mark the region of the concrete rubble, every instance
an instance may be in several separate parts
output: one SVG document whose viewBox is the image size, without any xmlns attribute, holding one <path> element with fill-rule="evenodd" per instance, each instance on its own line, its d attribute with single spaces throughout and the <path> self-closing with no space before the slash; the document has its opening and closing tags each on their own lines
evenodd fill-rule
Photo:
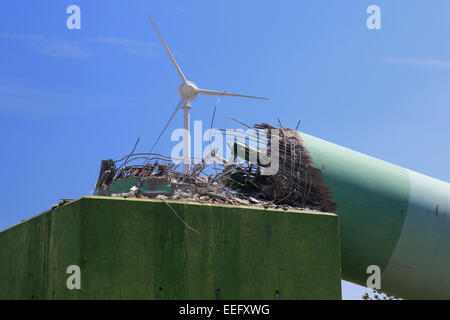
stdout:
<svg viewBox="0 0 450 320">
<path fill-rule="evenodd" d="M 331 212 L 335 211 L 337 206 L 332 201 L 330 192 L 321 176 L 321 170 L 315 169 L 308 151 L 304 146 L 301 138 L 297 131 L 286 128 L 276 128 L 266 124 L 258 124 L 253 127 L 259 130 L 269 130 L 277 132 L 279 144 L 279 171 L 273 175 L 261 175 L 262 166 L 258 163 L 253 164 L 248 162 L 241 163 L 237 161 L 207 165 L 205 161 L 192 165 L 189 173 L 183 173 L 171 162 L 170 158 L 155 153 L 137 154 L 131 154 L 120 160 L 103 160 L 97 185 L 97 194 L 105 196 L 132 198 L 153 198 L 163 200 L 178 200 L 205 203 L 213 203 L 270 208 L 313 210 Z M 110 194 L 111 185 L 118 181 L 132 178 L 136 178 L 137 184 L 131 187 L 128 192 Z M 267 141 L 267 151 L 270 155 L 271 142 L 269 133 Z M 139 160 L 144 161 L 144 165 L 131 165 Z M 238 156 L 235 152 L 235 161 Z"/>
</svg>

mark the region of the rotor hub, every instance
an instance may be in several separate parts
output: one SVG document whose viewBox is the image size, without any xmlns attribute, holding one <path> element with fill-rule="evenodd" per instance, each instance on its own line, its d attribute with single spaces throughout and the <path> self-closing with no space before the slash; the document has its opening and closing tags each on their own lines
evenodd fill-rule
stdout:
<svg viewBox="0 0 450 320">
<path fill-rule="evenodd" d="M 191 101 L 195 99 L 197 97 L 198 93 L 198 88 L 196 84 L 191 81 L 186 81 L 181 84 L 178 89 L 178 93 L 181 98 L 185 101 Z"/>
</svg>

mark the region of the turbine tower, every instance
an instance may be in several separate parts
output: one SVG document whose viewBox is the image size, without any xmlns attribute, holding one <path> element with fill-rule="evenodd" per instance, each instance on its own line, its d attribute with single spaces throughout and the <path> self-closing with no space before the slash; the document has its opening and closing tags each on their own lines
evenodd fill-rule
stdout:
<svg viewBox="0 0 450 320">
<path fill-rule="evenodd" d="M 155 29 L 165 49 L 177 71 L 182 81 L 178 89 L 178 94 L 181 99 L 158 138 L 154 144 L 152 150 L 157 143 L 177 112 L 181 107 L 184 111 L 184 126 L 183 149 L 183 153 L 184 173 L 190 170 L 190 164 L 190 121 L 189 112 L 192 107 L 191 102 L 200 94 L 219 96 L 231 96 L 248 98 L 268 100 L 268 98 L 259 97 L 240 94 L 221 92 L 212 90 L 200 89 L 194 82 L 187 80 L 174 58 L 151 17 L 149 18 Z"/>
</svg>

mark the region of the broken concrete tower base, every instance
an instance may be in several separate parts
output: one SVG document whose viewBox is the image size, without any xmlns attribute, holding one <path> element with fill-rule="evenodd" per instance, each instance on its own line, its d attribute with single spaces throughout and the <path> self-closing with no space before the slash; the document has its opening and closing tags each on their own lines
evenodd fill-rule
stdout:
<svg viewBox="0 0 450 320">
<path fill-rule="evenodd" d="M 335 214 L 301 211 L 265 210 L 256 208 L 168 201 L 103 197 L 84 197 L 32 218 L 0 233 L 0 251 L 2 255 L 0 266 L 0 299 L 341 299 L 338 218 Z"/>
</svg>

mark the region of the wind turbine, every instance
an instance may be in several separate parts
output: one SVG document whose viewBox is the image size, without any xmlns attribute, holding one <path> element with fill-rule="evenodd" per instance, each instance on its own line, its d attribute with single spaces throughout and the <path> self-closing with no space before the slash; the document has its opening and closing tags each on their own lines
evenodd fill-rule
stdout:
<svg viewBox="0 0 450 320">
<path fill-rule="evenodd" d="M 259 97 L 240 94 L 221 92 L 212 90 L 200 89 L 194 82 L 187 80 L 174 58 L 151 17 L 149 18 L 155 29 L 165 49 L 177 71 L 182 81 L 178 89 L 178 94 L 181 99 L 158 138 L 154 144 L 152 150 L 157 143 L 177 112 L 181 107 L 184 111 L 184 126 L 183 149 L 183 154 L 184 172 L 188 172 L 190 168 L 190 139 L 189 135 L 190 129 L 190 121 L 189 112 L 192 107 L 191 102 L 200 94 L 219 96 L 231 96 L 267 100 L 268 98 Z"/>
</svg>

